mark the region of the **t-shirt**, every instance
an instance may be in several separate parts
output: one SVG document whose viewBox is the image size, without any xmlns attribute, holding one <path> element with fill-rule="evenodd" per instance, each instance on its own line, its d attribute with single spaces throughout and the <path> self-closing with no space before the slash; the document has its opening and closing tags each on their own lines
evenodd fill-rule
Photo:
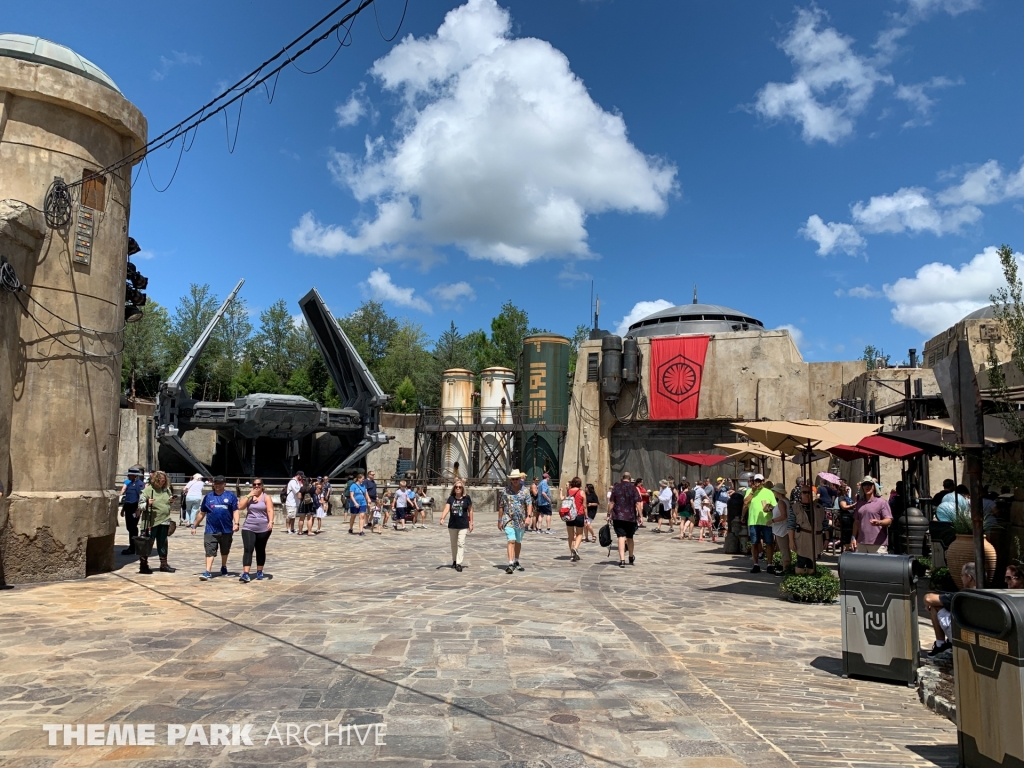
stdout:
<svg viewBox="0 0 1024 768">
<path fill-rule="evenodd" d="M 238 508 L 238 500 L 233 492 L 226 490 L 220 495 L 212 491 L 206 494 L 200 507 L 206 516 L 204 533 L 233 533 L 234 518 L 233 514 Z"/>
<path fill-rule="evenodd" d="M 887 501 L 882 498 L 873 498 L 869 500 L 858 500 L 855 512 L 856 519 L 859 523 L 857 542 L 861 544 L 876 545 L 885 544 L 888 534 L 887 527 L 870 525 L 870 521 L 875 520 L 891 519 L 892 515 Z"/>
<path fill-rule="evenodd" d="M 615 520 L 624 521 L 636 521 L 636 504 L 641 501 L 640 495 L 633 483 L 629 481 L 621 481 L 613 487 L 611 495 L 612 509 L 611 517 Z"/>
<path fill-rule="evenodd" d="M 412 491 L 400 489 L 396 491 L 394 499 L 394 507 L 397 509 L 406 509 L 409 505 L 409 495 Z"/>
<path fill-rule="evenodd" d="M 768 488 L 763 487 L 759 490 L 752 493 L 748 510 L 748 526 L 769 526 L 771 522 L 772 511 L 776 504 L 775 494 Z"/>
<path fill-rule="evenodd" d="M 663 511 L 668 512 L 672 510 L 673 495 L 670 488 L 666 487 L 661 490 L 658 497 Z"/>
<path fill-rule="evenodd" d="M 826 485 L 821 485 L 818 490 L 819 499 L 824 507 L 829 508 L 833 506 L 834 502 L 834 496 L 832 491 Z"/>
<path fill-rule="evenodd" d="M 377 498 L 377 485 L 375 481 L 371 479 L 366 479 L 363 485 L 367 498 L 376 504 Z M 325 485 L 325 491 L 330 487 Z"/>
<path fill-rule="evenodd" d="M 506 519 L 506 527 L 510 526 L 517 530 L 524 526 L 528 507 L 532 505 L 532 500 L 529 491 L 524 487 L 517 492 L 513 492 L 509 486 L 500 491 L 499 504 L 503 519 Z"/>
<path fill-rule="evenodd" d="M 286 506 L 298 507 L 300 503 L 300 491 L 302 487 L 302 483 L 298 479 L 293 477 L 286 486 L 287 493 L 286 500 Z"/>
<path fill-rule="evenodd" d="M 204 488 L 204 481 L 200 479 L 201 480 L 193 480 L 186 484 L 184 488 L 184 494 L 187 499 L 202 499 Z"/>
<path fill-rule="evenodd" d="M 967 497 L 949 491 L 943 498 L 941 502 L 936 509 L 936 519 L 941 522 L 950 523 L 954 522 L 957 513 L 970 515 L 970 503 Z"/>
<path fill-rule="evenodd" d="M 131 504 L 139 503 L 140 495 L 146 487 L 145 483 L 140 479 L 129 479 L 124 480 L 125 491 L 123 498 L 124 503 Z"/>
<path fill-rule="evenodd" d="M 704 488 L 698 485 L 694 487 L 693 492 L 694 494 L 693 499 L 697 508 L 701 508 L 699 507 L 702 506 L 703 499 L 707 497 L 707 494 Z"/>
<path fill-rule="evenodd" d="M 550 488 L 549 483 L 546 479 L 542 479 L 538 487 L 537 505 L 540 507 L 550 507 L 551 503 Z"/>
<path fill-rule="evenodd" d="M 715 499 L 716 503 L 722 503 L 727 504 L 731 495 L 729 490 L 724 486 L 715 493 Z"/>
<path fill-rule="evenodd" d="M 455 529 L 468 529 L 469 525 L 469 514 L 472 507 L 472 502 L 469 496 L 464 494 L 461 498 L 457 498 L 454 494 L 448 497 L 447 504 L 450 508 L 448 520 L 448 527 Z"/>
<path fill-rule="evenodd" d="M 141 497 L 143 501 L 147 501 L 152 498 L 152 504 L 148 513 L 151 517 L 153 526 L 160 525 L 168 522 L 170 518 L 171 498 L 171 493 L 168 487 L 159 490 L 150 485 L 142 491 Z M 143 512 L 143 520 L 147 513 Z"/>
<path fill-rule="evenodd" d="M 362 484 L 356 483 L 352 483 L 349 488 L 349 505 L 353 508 L 358 508 L 365 507 L 367 503 L 366 498 L 366 489 Z"/>
</svg>

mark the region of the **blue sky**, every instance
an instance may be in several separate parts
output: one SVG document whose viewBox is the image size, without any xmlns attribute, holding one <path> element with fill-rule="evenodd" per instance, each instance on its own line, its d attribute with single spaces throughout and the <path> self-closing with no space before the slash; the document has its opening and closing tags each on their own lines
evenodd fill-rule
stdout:
<svg viewBox="0 0 1024 768">
<path fill-rule="evenodd" d="M 434 337 L 453 320 L 464 332 L 485 325 L 507 298 L 527 309 L 534 324 L 564 333 L 587 321 L 592 279 L 601 298 L 602 325 L 612 329 L 662 302 L 689 303 L 696 282 L 701 300 L 742 309 L 771 327 L 792 326 L 807 360 L 849 359 L 870 342 L 900 358 L 982 303 L 1001 282 L 992 246 L 1024 242 L 1024 179 L 1021 136 L 1023 71 L 1016 52 L 1024 22 L 1024 4 L 1010 0 L 872 0 L 850 3 L 527 0 L 411 1 L 399 39 L 385 42 L 370 11 L 356 21 L 351 42 L 320 75 L 283 72 L 272 106 L 257 92 L 246 98 L 235 152 L 228 152 L 223 118 L 205 123 L 167 192 L 157 193 L 145 168 L 135 188 L 131 232 L 146 251 L 139 268 L 151 278 L 150 296 L 171 306 L 191 282 L 208 282 L 223 296 L 240 276 L 248 280 L 242 294 L 256 311 L 283 297 L 292 305 L 315 284 L 337 315 L 351 312 L 365 297 L 381 297 L 392 314 L 408 316 Z M 101 3 L 89 8 L 44 1 L 5 8 L 4 31 L 39 35 L 68 45 L 103 68 L 149 119 L 151 136 L 165 130 L 262 61 L 332 7 L 331 2 Z M 167 184 L 179 155 L 176 147 L 154 154 L 148 165 L 157 189 Z M 400 17 L 402 0 L 379 0 L 380 27 L 390 36 Z M 319 67 L 337 46 L 327 41 L 301 61 L 303 68 Z"/>
</svg>

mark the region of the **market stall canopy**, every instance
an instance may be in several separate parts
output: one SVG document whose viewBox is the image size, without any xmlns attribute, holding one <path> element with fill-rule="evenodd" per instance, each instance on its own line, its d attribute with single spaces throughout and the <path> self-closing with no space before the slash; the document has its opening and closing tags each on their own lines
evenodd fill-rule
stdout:
<svg viewBox="0 0 1024 768">
<path fill-rule="evenodd" d="M 902 460 L 923 453 L 923 449 L 901 442 L 893 440 L 886 436 L 876 434 L 867 437 L 858 442 L 857 447 L 871 451 L 877 455 L 893 459 Z"/>
<path fill-rule="evenodd" d="M 817 420 L 794 420 L 792 421 L 766 421 L 742 422 L 734 424 L 735 430 L 761 443 L 771 450 L 792 455 L 815 449 L 827 450 L 832 446 L 840 444 L 855 444 L 865 437 L 880 430 L 883 425 L 846 422 L 833 422 Z"/>
<path fill-rule="evenodd" d="M 1000 417 L 992 415 L 983 416 L 985 442 L 994 445 L 1000 445 L 1018 441 L 1022 439 L 1014 433 Z M 956 434 L 951 419 L 945 418 L 943 419 L 929 419 L 919 420 L 915 423 L 950 433 L 952 439 L 946 442 L 956 443 Z"/>
<path fill-rule="evenodd" d="M 670 454 L 670 457 L 688 465 L 695 466 L 712 466 L 735 457 L 729 455 L 709 454 Z"/>
<path fill-rule="evenodd" d="M 779 458 L 779 453 L 770 450 L 766 447 L 759 443 L 755 442 L 745 443 L 739 442 L 737 443 L 731 443 L 715 444 L 715 447 L 726 450 L 730 454 L 729 459 L 739 460 L 743 458 L 750 457 Z"/>
<path fill-rule="evenodd" d="M 883 433 L 887 438 L 920 448 L 929 455 L 944 458 L 954 455 L 951 443 L 943 438 L 943 433 L 930 429 L 918 429 Z M 949 439 L 955 439 L 951 434 Z"/>
</svg>

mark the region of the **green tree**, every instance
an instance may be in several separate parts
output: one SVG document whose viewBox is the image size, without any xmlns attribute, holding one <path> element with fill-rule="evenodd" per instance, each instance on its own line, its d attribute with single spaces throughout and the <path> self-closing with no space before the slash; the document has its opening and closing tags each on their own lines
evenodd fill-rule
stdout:
<svg viewBox="0 0 1024 768">
<path fill-rule="evenodd" d="M 1018 370 L 1024 370 L 1024 284 L 1020 278 L 1017 260 L 1010 245 L 1003 244 L 998 251 L 1006 285 L 998 290 L 990 298 L 995 308 L 995 315 L 1001 322 L 1006 340 L 1011 351 L 1011 361 Z M 997 410 L 1009 430 L 1019 438 L 1024 438 L 1024 414 L 1011 399 L 1005 375 L 994 344 L 990 342 L 988 361 L 988 387 L 993 393 Z M 995 485 L 1009 485 L 1017 488 L 1024 487 L 1024 468 L 1018 458 L 1004 450 L 994 454 L 987 454 L 984 458 L 984 471 L 988 481 Z"/>
<path fill-rule="evenodd" d="M 220 303 L 208 284 L 200 285 L 194 283 L 189 286 L 189 293 L 180 299 L 170 322 L 167 337 L 168 357 L 167 368 L 169 374 L 177 367 L 213 317 Z M 215 335 L 210 341 L 197 361 L 193 374 L 186 386 L 191 395 L 204 400 L 215 388 L 214 373 L 221 352 L 219 340 Z"/>
<path fill-rule="evenodd" d="M 284 388 L 280 379 L 272 367 L 266 366 L 257 374 L 253 382 L 254 390 L 249 393 L 284 394 Z"/>
<path fill-rule="evenodd" d="M 490 365 L 499 365 L 515 369 L 523 346 L 523 338 L 529 334 L 528 314 L 510 301 L 503 303 L 500 313 L 491 322 L 491 343 L 493 347 L 494 358 Z"/>
<path fill-rule="evenodd" d="M 166 369 L 167 361 L 167 339 L 170 322 L 166 309 L 153 301 L 148 301 L 142 319 L 134 323 L 128 324 L 124 332 L 124 346 L 122 356 L 122 387 L 129 392 L 133 399 L 140 393 L 147 396 L 155 396 L 161 379 Z"/>
<path fill-rule="evenodd" d="M 244 359 L 239 365 L 231 381 L 230 391 L 233 399 L 257 392 L 257 376 L 250 360 Z"/>
<path fill-rule="evenodd" d="M 434 346 L 433 356 L 441 371 L 456 368 L 472 368 L 474 364 L 474 358 L 473 351 L 467 342 L 467 338 L 459 332 L 454 322 L 451 322 L 450 327 L 439 336 Z"/>
<path fill-rule="evenodd" d="M 398 328 L 392 339 L 384 358 L 373 372 L 383 392 L 395 394 L 405 378 L 409 378 L 417 393 L 422 393 L 421 399 L 428 405 L 435 405 L 440 395 L 430 391 L 432 379 L 436 370 L 436 361 L 427 349 L 428 338 L 420 326 L 407 320 L 398 322 Z"/>
<path fill-rule="evenodd" d="M 400 383 L 395 391 L 394 398 L 391 403 L 391 407 L 395 412 L 402 413 L 415 413 L 418 409 L 418 405 L 416 397 L 416 389 L 410 377 L 406 376 Z"/>
<path fill-rule="evenodd" d="M 400 322 L 387 314 L 382 303 L 375 301 L 366 301 L 357 310 L 347 317 L 338 318 L 338 322 L 368 368 L 375 373 L 387 354 L 392 342 L 400 327 Z"/>
<path fill-rule="evenodd" d="M 274 371 L 279 382 L 288 380 L 296 365 L 292 357 L 294 326 L 285 300 L 278 300 L 260 314 L 260 326 L 251 343 L 249 353 L 255 369 L 261 372 L 263 368 L 268 367 Z"/>
<path fill-rule="evenodd" d="M 588 339 L 591 329 L 586 325 L 577 325 L 570 341 L 569 366 L 570 376 L 574 375 L 577 363 L 579 350 L 581 344 Z"/>
<path fill-rule="evenodd" d="M 864 349 L 862 358 L 866 364 L 867 370 L 874 370 L 880 367 L 878 361 L 882 361 L 881 367 L 889 367 L 891 356 L 884 353 L 881 348 L 877 348 L 872 345 L 866 345 Z"/>
</svg>

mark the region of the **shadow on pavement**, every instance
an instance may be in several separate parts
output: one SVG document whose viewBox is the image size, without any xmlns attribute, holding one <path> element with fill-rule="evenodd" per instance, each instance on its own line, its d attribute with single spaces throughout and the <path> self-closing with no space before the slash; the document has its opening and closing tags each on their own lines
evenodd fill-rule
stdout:
<svg viewBox="0 0 1024 768">
<path fill-rule="evenodd" d="M 943 768 L 957 768 L 959 761 L 958 748 L 956 744 L 950 745 L 906 745 L 907 749 L 927 760 L 933 765 Z"/>
<path fill-rule="evenodd" d="M 746 595 L 753 595 L 762 597 L 780 599 L 780 595 L 777 581 L 767 581 L 751 578 L 702 589 L 701 591 L 715 593 L 722 593 Z"/>
<path fill-rule="evenodd" d="M 814 668 L 839 677 L 842 677 L 842 659 L 834 657 L 820 656 L 811 661 L 810 666 Z"/>
</svg>

